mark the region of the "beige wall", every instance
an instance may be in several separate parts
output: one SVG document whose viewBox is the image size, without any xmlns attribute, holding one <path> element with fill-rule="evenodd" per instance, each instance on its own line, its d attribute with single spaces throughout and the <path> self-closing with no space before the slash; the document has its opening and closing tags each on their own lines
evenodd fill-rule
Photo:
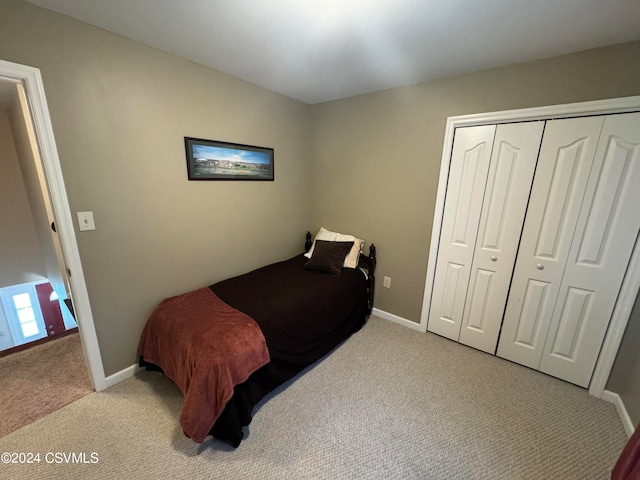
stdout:
<svg viewBox="0 0 640 480">
<path fill-rule="evenodd" d="M 19 165 L 14 141 L 7 111 L 0 109 L 0 263 L 0 288 L 18 284 L 41 280 L 46 277 L 45 267 L 39 244 L 21 171 Z"/>
<path fill-rule="evenodd" d="M 310 227 L 309 106 L 198 65 L 17 0 L 0 0 L 0 59 L 37 67 L 42 74 L 67 192 L 74 219 L 76 211 L 93 211 L 97 230 L 76 233 L 105 371 L 108 376 L 133 364 L 140 331 L 153 307 L 163 298 L 196 288 L 302 251 L 305 231 Z M 275 149 L 275 182 L 187 182 L 183 136 L 189 136 L 271 147 Z"/>
<path fill-rule="evenodd" d="M 446 119 L 450 116 L 592 100 L 640 94 L 640 41 L 541 61 L 490 70 L 312 106 L 314 219 L 317 226 L 348 232 L 375 243 L 378 249 L 378 278 L 392 277 L 391 289 L 384 289 L 379 281 L 375 301 L 376 307 L 417 323 L 420 319 L 433 215 Z"/>
</svg>

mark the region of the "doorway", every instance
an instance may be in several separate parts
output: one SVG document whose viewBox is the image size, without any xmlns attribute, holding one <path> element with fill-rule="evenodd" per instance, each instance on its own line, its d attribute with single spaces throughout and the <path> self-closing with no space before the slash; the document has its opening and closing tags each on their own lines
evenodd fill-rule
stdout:
<svg viewBox="0 0 640 480">
<path fill-rule="evenodd" d="M 22 91 L 24 105 L 31 118 L 31 126 L 36 148 L 40 154 L 35 166 L 40 170 L 42 184 L 47 188 L 51 202 L 50 218 L 45 223 L 38 221 L 40 227 L 55 228 L 55 235 L 59 242 L 59 253 L 53 261 L 57 263 L 58 279 L 49 279 L 58 295 L 68 293 L 71 298 L 89 374 L 93 388 L 97 391 L 103 390 L 107 387 L 81 263 L 72 219 L 60 166 L 40 71 L 36 68 L 17 64 L 0 60 L 0 83 L 3 89 L 15 87 L 18 97 Z M 48 268 L 49 273 L 54 269 Z"/>
</svg>

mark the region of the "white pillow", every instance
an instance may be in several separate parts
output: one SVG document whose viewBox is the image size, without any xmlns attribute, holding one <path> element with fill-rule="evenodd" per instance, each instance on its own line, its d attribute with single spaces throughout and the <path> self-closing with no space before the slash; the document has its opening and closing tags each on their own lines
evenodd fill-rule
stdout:
<svg viewBox="0 0 640 480">
<path fill-rule="evenodd" d="M 311 249 L 304 255 L 308 258 L 311 258 L 315 247 L 316 240 L 335 241 L 352 241 L 355 243 L 346 257 L 343 266 L 345 268 L 357 268 L 360 253 L 364 247 L 364 241 L 351 235 L 346 235 L 327 230 L 321 227 L 314 239 Z"/>
</svg>

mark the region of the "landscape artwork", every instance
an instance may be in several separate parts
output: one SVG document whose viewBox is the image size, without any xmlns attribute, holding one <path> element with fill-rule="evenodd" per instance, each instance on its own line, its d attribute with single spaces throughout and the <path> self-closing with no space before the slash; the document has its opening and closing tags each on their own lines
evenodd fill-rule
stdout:
<svg viewBox="0 0 640 480">
<path fill-rule="evenodd" d="M 274 150 L 269 148 L 185 137 L 185 145 L 187 160 L 188 180 L 259 180 L 274 181 Z"/>
</svg>

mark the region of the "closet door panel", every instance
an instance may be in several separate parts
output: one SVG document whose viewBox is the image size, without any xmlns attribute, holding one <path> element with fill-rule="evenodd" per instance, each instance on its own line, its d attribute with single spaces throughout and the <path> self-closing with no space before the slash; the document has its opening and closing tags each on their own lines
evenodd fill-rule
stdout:
<svg viewBox="0 0 640 480">
<path fill-rule="evenodd" d="M 457 128 L 455 134 L 444 211 L 428 326 L 428 330 L 454 340 L 458 340 L 476 241 L 496 125 L 485 126 Z"/>
<path fill-rule="evenodd" d="M 549 121 L 546 125 L 517 258 L 500 336 L 498 355 L 529 367 L 538 369 L 554 309 L 590 173 L 603 120 L 602 116 Z"/>
<path fill-rule="evenodd" d="M 478 233 L 459 341 L 492 354 L 495 352 L 512 273 L 539 150 L 544 122 L 530 122 L 498 125 L 496 132 Z"/>
<path fill-rule="evenodd" d="M 540 370 L 584 387 L 588 386 L 624 276 L 640 227 L 640 113 L 606 116 L 573 240 L 566 267 L 540 365 Z"/>
<path fill-rule="evenodd" d="M 529 279 L 525 287 L 522 305 L 522 309 L 518 318 L 518 323 L 515 327 L 515 342 L 520 345 L 533 349 L 535 348 L 535 342 L 540 336 L 540 329 L 543 322 L 541 314 L 553 307 L 549 303 L 551 300 L 550 296 L 551 283 L 533 279 Z"/>
</svg>

